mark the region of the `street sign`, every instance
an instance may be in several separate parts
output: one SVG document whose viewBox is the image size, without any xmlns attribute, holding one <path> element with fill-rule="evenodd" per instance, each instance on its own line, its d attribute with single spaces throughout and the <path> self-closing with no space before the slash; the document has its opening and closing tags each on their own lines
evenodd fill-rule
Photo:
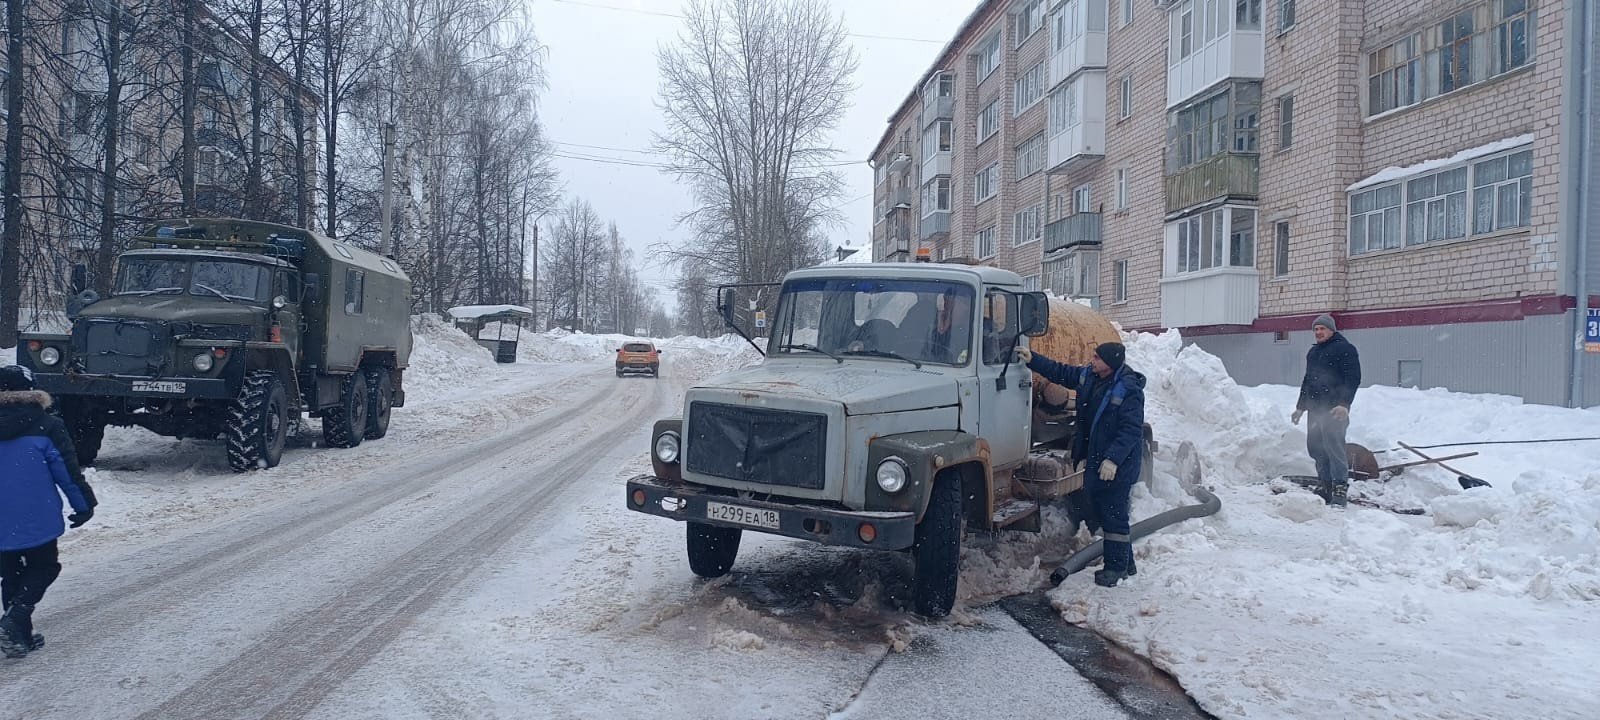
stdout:
<svg viewBox="0 0 1600 720">
<path fill-rule="evenodd" d="M 1589 308 L 1587 312 L 1587 320 L 1585 338 L 1585 348 L 1588 353 L 1600 353 L 1600 308 Z"/>
<path fill-rule="evenodd" d="M 765 328 L 767 323 L 766 313 L 763 311 L 757 311 L 755 314 L 755 328 Z"/>
</svg>

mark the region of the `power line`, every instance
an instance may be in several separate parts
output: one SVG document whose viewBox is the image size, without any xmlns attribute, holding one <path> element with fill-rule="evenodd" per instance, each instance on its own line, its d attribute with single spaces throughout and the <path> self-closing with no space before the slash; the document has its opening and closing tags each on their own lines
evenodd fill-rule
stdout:
<svg viewBox="0 0 1600 720">
<path fill-rule="evenodd" d="M 670 13 L 612 6 L 578 0 L 550 0 L 556 3 L 588 8 L 608 10 L 618 12 L 678 19 L 688 19 L 682 15 Z M 904 37 L 856 33 L 846 32 L 847 37 L 865 39 L 922 43 L 926 44 L 945 45 L 947 41 Z"/>
</svg>

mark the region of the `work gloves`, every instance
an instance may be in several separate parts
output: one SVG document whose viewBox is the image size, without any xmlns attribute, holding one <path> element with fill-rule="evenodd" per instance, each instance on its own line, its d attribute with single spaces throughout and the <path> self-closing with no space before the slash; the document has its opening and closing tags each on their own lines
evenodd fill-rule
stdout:
<svg viewBox="0 0 1600 720">
<path fill-rule="evenodd" d="M 1015 348 L 1015 358 L 1016 362 L 1025 365 L 1031 362 L 1033 355 L 1030 349 L 1018 346 L 1020 347 Z"/>
<path fill-rule="evenodd" d="M 1349 413 L 1348 408 L 1341 406 L 1337 406 L 1330 411 L 1330 415 L 1334 418 L 1342 422 L 1348 422 L 1349 418 Z"/>
<path fill-rule="evenodd" d="M 1102 481 L 1110 482 L 1115 479 L 1118 468 L 1117 464 L 1107 459 L 1102 461 L 1099 468 L 1099 474 Z"/>
<path fill-rule="evenodd" d="M 77 528 L 85 524 L 92 518 L 94 513 L 92 509 L 88 509 L 80 512 L 76 512 L 68 516 L 71 528 Z"/>
</svg>

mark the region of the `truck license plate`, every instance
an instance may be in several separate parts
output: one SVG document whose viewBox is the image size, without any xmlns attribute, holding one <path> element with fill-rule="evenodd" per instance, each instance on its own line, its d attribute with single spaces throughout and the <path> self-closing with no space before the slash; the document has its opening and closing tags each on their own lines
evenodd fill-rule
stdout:
<svg viewBox="0 0 1600 720">
<path fill-rule="evenodd" d="M 132 381 L 132 391 L 138 393 L 154 393 L 181 394 L 186 392 L 186 383 L 179 381 Z"/>
<path fill-rule="evenodd" d="M 776 510 L 760 509 L 755 509 L 713 502 L 707 502 L 707 519 L 717 520 L 776 530 L 779 529 L 779 514 Z"/>
</svg>

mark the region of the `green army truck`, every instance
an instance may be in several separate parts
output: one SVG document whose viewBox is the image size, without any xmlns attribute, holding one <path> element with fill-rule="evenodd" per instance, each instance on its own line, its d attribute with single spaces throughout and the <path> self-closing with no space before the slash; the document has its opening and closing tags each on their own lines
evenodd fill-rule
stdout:
<svg viewBox="0 0 1600 720">
<path fill-rule="evenodd" d="M 150 226 L 119 259 L 111 297 L 85 297 L 86 305 L 73 313 L 71 334 L 20 333 L 18 361 L 34 370 L 40 389 L 55 395 L 82 464 L 93 463 L 108 425 L 137 426 L 173 438 L 224 438 L 230 466 L 236 471 L 278 465 L 289 433 L 305 415 L 320 419 L 326 444 L 346 449 L 386 435 L 392 408 L 404 405 L 403 378 L 411 350 L 409 278 L 393 260 L 300 228 L 237 219 L 183 219 Z"/>
</svg>

